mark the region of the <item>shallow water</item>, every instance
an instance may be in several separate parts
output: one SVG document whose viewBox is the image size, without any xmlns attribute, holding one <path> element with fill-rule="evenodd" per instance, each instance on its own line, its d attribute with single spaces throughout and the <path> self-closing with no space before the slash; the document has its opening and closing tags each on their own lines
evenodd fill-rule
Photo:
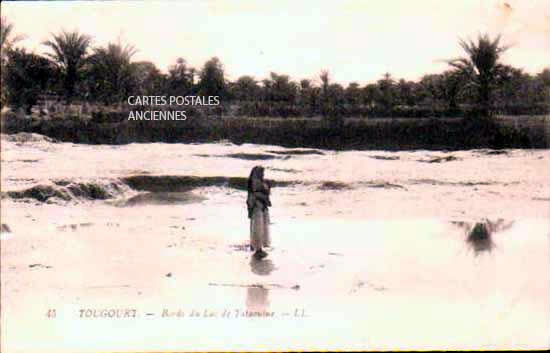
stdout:
<svg viewBox="0 0 550 353">
<path fill-rule="evenodd" d="M 311 150 L 321 154 L 304 154 L 302 150 L 285 149 L 276 146 L 219 144 L 133 144 L 117 146 L 56 143 L 29 138 L 30 142 L 12 142 L 3 134 L 1 191 L 25 190 L 37 185 L 51 185 L 55 182 L 97 184 L 104 187 L 111 182 L 124 188 L 119 182 L 121 178 L 143 175 L 152 176 L 151 184 L 159 184 L 166 176 L 225 177 L 246 178 L 251 168 L 258 163 L 266 167 L 266 177 L 277 181 L 294 183 L 293 187 L 274 192 L 277 212 L 296 207 L 291 213 L 309 213 L 324 216 L 376 218 L 438 217 L 462 220 L 483 218 L 546 218 L 550 216 L 550 152 L 546 150 L 506 150 L 502 151 L 480 150 L 451 152 L 416 151 L 408 152 L 361 151 L 342 152 Z M 203 190 L 195 190 L 213 201 L 228 202 L 243 196 L 228 190 Z M 345 186 L 334 192 L 327 192 L 323 185 L 327 181 Z M 123 189 L 117 197 L 131 197 L 134 190 Z M 268 156 L 274 159 L 249 159 L 253 156 Z M 168 187 L 178 187 L 177 180 Z"/>
<path fill-rule="evenodd" d="M 508 150 L 497 153 L 485 150 L 453 152 L 414 151 L 406 152 L 363 151 L 303 153 L 275 146 L 216 144 L 135 144 L 120 146 L 97 146 L 47 142 L 38 137 L 29 142 L 12 142 L 2 136 L 2 192 L 23 191 L 46 185 L 68 197 L 63 199 L 40 190 L 18 199 L 3 194 L 1 215 L 10 232 L 2 232 L 2 344 L 8 351 L 92 351 L 171 350 L 258 349 L 395 349 L 546 348 L 550 340 L 550 150 Z M 248 228 L 242 180 L 257 163 L 266 167 L 266 177 L 280 183 L 273 190 L 271 210 L 273 245 L 266 260 L 254 261 L 247 250 Z M 80 318 L 80 309 L 133 308 L 139 313 L 137 319 Z M 488 225 L 490 246 L 482 246 L 467 239 L 478 221 Z M 126 177 L 152 176 L 139 184 L 128 183 Z M 56 307 L 57 319 L 46 318 L 45 312 Z M 99 342 L 89 332 L 102 334 Z"/>
</svg>

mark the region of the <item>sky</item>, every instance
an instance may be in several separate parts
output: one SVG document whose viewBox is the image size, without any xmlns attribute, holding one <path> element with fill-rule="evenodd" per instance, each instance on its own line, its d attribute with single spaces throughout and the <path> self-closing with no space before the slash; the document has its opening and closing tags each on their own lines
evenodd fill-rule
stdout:
<svg viewBox="0 0 550 353">
<path fill-rule="evenodd" d="M 100 46 L 120 40 L 135 46 L 139 50 L 133 59 L 153 61 L 163 72 L 180 57 L 199 70 L 210 57 L 217 56 L 222 61 L 228 78 L 233 80 L 242 75 L 250 75 L 261 81 L 272 72 L 290 75 L 292 79 L 317 79 L 321 70 L 329 70 L 332 80 L 344 84 L 356 82 L 362 85 L 379 79 L 388 71 L 393 77 L 417 80 L 425 74 L 442 72 L 449 67 L 444 61 L 464 55 L 458 39 L 476 38 L 479 33 L 502 34 L 502 43 L 512 47 L 502 56 L 502 61 L 534 74 L 550 66 L 550 0 L 345 0 L 341 1 L 279 0 L 195 0 L 167 1 L 91 1 L 1 2 L 1 14 L 14 24 L 16 33 L 26 35 L 19 45 L 41 54 L 47 50 L 41 43 L 60 30 L 76 30 L 94 36 L 93 46 Z"/>
</svg>

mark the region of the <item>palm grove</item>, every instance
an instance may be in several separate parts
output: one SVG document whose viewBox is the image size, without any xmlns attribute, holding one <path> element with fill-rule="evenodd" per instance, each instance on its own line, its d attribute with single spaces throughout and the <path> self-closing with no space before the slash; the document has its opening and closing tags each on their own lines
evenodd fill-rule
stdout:
<svg viewBox="0 0 550 353">
<path fill-rule="evenodd" d="M 351 83 L 345 87 L 331 80 L 329 71 L 323 71 L 316 80 L 304 79 L 296 83 L 287 75 L 272 72 L 268 78 L 260 81 L 251 76 L 243 76 L 232 82 L 226 79 L 221 61 L 215 57 L 206 62 L 200 70 L 189 66 L 181 57 L 164 73 L 150 61 L 132 61 L 136 48 L 116 41 L 101 47 L 93 47 L 93 37 L 75 31 L 54 33 L 43 43 L 44 54 L 36 54 L 16 45 L 21 38 L 15 34 L 13 25 L 2 17 L 1 26 L 1 63 L 2 67 L 1 104 L 16 109 L 24 109 L 28 114 L 44 95 L 56 97 L 66 103 L 94 103 L 106 106 L 113 106 L 125 101 L 129 95 L 219 95 L 224 104 L 234 106 L 232 114 L 245 116 L 304 117 L 314 116 L 343 117 L 424 117 L 505 114 L 509 115 L 532 114 L 547 114 L 549 110 L 550 82 L 550 67 L 535 75 L 501 63 L 500 56 L 507 48 L 501 44 L 500 37 L 492 38 L 484 34 L 473 40 L 459 42 L 465 53 L 464 57 L 448 60 L 449 70 L 439 74 L 426 74 L 419 81 L 397 80 L 387 72 L 378 81 L 361 86 L 357 83 Z"/>
</svg>

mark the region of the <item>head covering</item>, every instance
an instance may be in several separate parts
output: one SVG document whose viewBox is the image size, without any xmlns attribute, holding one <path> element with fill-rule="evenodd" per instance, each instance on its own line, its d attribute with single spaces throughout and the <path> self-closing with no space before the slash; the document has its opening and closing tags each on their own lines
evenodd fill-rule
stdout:
<svg viewBox="0 0 550 353">
<path fill-rule="evenodd" d="M 248 183 L 247 188 L 248 186 L 248 192 L 253 192 L 252 187 L 252 183 L 254 179 L 259 179 L 257 180 L 263 181 L 264 173 L 264 168 L 261 166 L 255 166 L 251 171 L 251 172 L 248 179 Z"/>
</svg>

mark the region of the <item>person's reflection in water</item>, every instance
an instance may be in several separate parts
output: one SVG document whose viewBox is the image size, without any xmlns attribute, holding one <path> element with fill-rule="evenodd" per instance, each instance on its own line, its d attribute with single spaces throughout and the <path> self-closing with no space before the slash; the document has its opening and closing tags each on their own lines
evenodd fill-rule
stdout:
<svg viewBox="0 0 550 353">
<path fill-rule="evenodd" d="M 250 263 L 251 269 L 252 272 L 258 275 L 265 276 L 269 275 L 275 268 L 272 261 L 269 259 L 265 259 L 261 260 L 256 258 L 252 255 Z"/>
<path fill-rule="evenodd" d="M 260 284 L 256 285 L 253 285 L 247 288 L 246 307 L 248 311 L 255 312 L 267 312 L 269 308 L 270 303 L 268 299 L 269 291 Z M 262 276 L 268 276 L 276 269 L 273 263 L 270 259 L 259 259 L 253 256 L 252 255 L 250 263 L 251 270 L 254 274 Z"/>
<path fill-rule="evenodd" d="M 252 286 L 247 288 L 247 292 L 246 305 L 247 310 L 253 312 L 261 312 L 268 311 L 270 303 L 268 298 L 269 294 L 269 290 L 259 285 L 257 286 Z"/>
</svg>

